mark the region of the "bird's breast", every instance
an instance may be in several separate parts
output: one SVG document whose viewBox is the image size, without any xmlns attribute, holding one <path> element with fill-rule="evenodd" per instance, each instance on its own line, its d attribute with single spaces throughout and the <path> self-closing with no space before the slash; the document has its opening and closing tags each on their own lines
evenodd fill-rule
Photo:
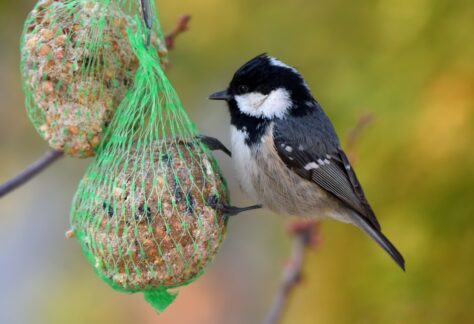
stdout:
<svg viewBox="0 0 474 324">
<path fill-rule="evenodd" d="M 326 215 L 325 209 L 332 204 L 332 198 L 317 185 L 307 180 L 302 178 L 287 167 L 280 158 L 274 146 L 272 134 L 272 127 L 270 126 L 258 145 L 250 147 L 245 144 L 246 133 L 232 126 L 231 131 L 231 138 L 234 166 L 241 188 L 245 193 L 276 213 L 313 217 Z"/>
<path fill-rule="evenodd" d="M 247 132 L 232 125 L 230 134 L 231 142 L 232 159 L 237 178 L 241 188 L 248 196 L 256 198 L 256 192 L 253 186 L 252 179 L 255 175 L 256 166 L 252 151 L 246 143 L 246 140 L 249 136 Z"/>
</svg>

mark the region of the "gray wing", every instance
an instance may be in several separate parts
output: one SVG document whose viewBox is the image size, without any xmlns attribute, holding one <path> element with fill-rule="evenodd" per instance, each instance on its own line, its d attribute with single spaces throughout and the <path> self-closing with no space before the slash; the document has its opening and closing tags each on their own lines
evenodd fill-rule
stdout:
<svg viewBox="0 0 474 324">
<path fill-rule="evenodd" d="M 301 177 L 318 185 L 336 197 L 350 208 L 354 210 L 371 224 L 375 229 L 380 230 L 380 226 L 373 211 L 368 203 L 364 193 L 348 159 L 340 147 L 338 139 L 332 126 L 323 112 L 317 110 L 312 114 L 301 117 L 290 117 L 274 124 L 273 134 L 275 147 L 282 161 L 291 169 Z"/>
</svg>

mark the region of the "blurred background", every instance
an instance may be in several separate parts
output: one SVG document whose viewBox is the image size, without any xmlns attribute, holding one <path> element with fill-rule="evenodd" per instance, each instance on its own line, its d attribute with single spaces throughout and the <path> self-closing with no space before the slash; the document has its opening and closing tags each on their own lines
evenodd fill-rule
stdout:
<svg viewBox="0 0 474 324">
<path fill-rule="evenodd" d="M 356 1 L 330 0 L 260 0 L 159 0 L 158 4 L 164 30 L 170 30 L 181 13 L 192 14 L 191 29 L 177 40 L 169 76 L 191 116 L 203 133 L 221 138 L 227 145 L 229 116 L 223 104 L 207 101 L 208 94 L 225 87 L 233 72 L 248 59 L 265 51 L 298 68 L 302 73 L 343 139 L 362 114 L 373 113 L 374 121 L 357 144 L 357 171 L 369 199 L 387 235 L 403 253 L 407 261 L 407 273 L 401 272 L 382 250 L 355 228 L 328 220 L 322 227 L 322 244 L 317 250 L 308 252 L 303 280 L 291 297 L 283 323 L 474 323 L 474 283 L 474 88 L 474 2 L 470 0 L 372 0 Z M 81 253 L 78 242 L 63 235 L 68 228 L 70 202 L 78 182 L 91 160 L 64 158 L 26 185 L 0 200 L 0 323 L 260 323 L 268 311 L 291 247 L 291 241 L 284 228 L 288 219 L 263 211 L 242 214 L 230 221 L 227 237 L 215 261 L 198 281 L 179 289 L 179 296 L 163 315 L 157 316 L 140 295 L 126 295 L 116 292 L 100 281 Z M 19 75 L 19 40 L 24 19 L 35 3 L 31 0 L 0 1 L 0 182 L 6 181 L 48 149 L 27 120 Z M 239 190 L 228 159 L 221 153 L 215 154 L 230 183 L 233 200 L 237 205 L 252 203 Z"/>
</svg>

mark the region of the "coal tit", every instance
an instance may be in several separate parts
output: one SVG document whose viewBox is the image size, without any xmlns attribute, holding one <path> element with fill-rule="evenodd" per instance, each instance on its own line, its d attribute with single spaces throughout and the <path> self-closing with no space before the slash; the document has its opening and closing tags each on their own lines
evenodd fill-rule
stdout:
<svg viewBox="0 0 474 324">
<path fill-rule="evenodd" d="M 350 162 L 342 149 L 333 126 L 320 105 L 313 97 L 305 81 L 296 69 L 266 54 L 262 54 L 254 58 L 238 69 L 226 90 L 212 94 L 209 98 L 213 100 L 226 100 L 231 116 L 231 148 L 234 165 L 242 190 L 264 206 L 277 213 L 314 218 L 322 218 L 327 217 L 352 224 L 360 228 L 379 244 L 403 270 L 406 266 L 402 255 L 384 235 L 374 213 L 367 200 Z"/>
</svg>

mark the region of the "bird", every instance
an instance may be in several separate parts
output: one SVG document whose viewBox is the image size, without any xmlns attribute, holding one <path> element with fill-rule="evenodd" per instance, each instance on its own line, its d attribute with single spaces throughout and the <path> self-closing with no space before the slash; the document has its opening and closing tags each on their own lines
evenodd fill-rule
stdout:
<svg viewBox="0 0 474 324">
<path fill-rule="evenodd" d="M 267 54 L 263 53 L 248 61 L 235 72 L 226 90 L 216 92 L 208 97 L 212 100 L 222 100 L 226 102 L 230 113 L 231 156 L 238 181 L 242 190 L 250 197 L 256 199 L 260 204 L 251 209 L 263 206 L 277 213 L 314 219 L 333 219 L 354 225 L 364 232 L 386 251 L 401 269 L 405 271 L 405 261 L 402 255 L 384 234 L 374 212 L 369 203 L 353 168 L 342 148 L 334 127 L 321 106 L 311 93 L 308 85 L 297 69 Z M 212 142 L 214 147 L 223 149 L 223 145 L 216 139 L 205 137 L 208 142 Z"/>
</svg>

